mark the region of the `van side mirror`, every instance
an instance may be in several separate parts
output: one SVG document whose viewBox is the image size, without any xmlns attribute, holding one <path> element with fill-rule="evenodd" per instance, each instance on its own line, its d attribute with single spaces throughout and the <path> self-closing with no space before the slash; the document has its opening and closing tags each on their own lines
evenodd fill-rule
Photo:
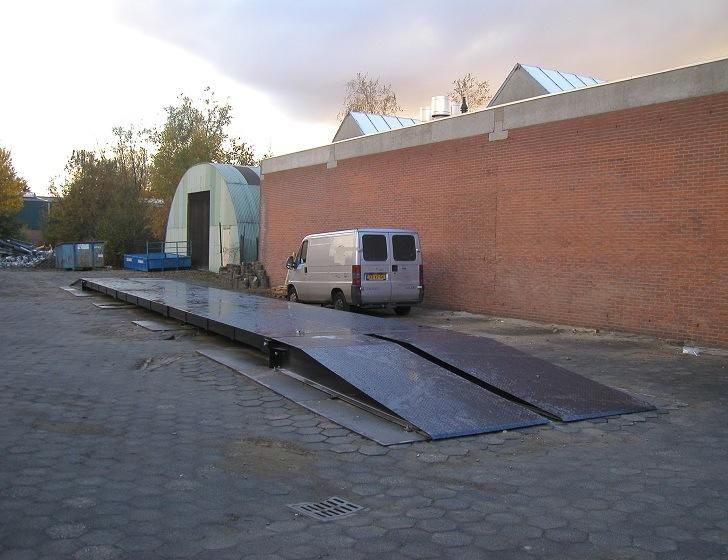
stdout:
<svg viewBox="0 0 728 560">
<path fill-rule="evenodd" d="M 292 270 L 296 268 L 294 256 L 289 256 L 286 262 L 286 268 L 290 270 Z"/>
</svg>

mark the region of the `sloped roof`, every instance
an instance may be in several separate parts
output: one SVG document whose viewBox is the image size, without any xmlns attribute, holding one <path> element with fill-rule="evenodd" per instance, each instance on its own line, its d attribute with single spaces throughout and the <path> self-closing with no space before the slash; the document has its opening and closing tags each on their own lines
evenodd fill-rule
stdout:
<svg viewBox="0 0 728 560">
<path fill-rule="evenodd" d="M 592 85 L 603 83 L 603 80 L 595 77 L 576 74 L 537 66 L 525 65 L 521 65 L 524 69 L 546 89 L 550 93 L 555 93 Z"/>
<path fill-rule="evenodd" d="M 494 106 L 499 104 L 522 100 L 542 95 L 562 92 L 603 83 L 600 78 L 536 66 L 517 63 L 506 78 L 487 106 Z"/>
<path fill-rule="evenodd" d="M 49 196 L 39 196 L 32 192 L 27 192 L 23 194 L 23 202 L 29 201 L 28 202 L 38 201 L 46 203 L 52 203 L 58 201 L 59 197 Z"/>
<path fill-rule="evenodd" d="M 333 142 L 379 132 L 383 132 L 408 126 L 419 123 L 420 121 L 412 118 L 406 117 L 383 115 L 373 113 L 361 112 L 350 112 L 344 119 L 340 125 L 333 139 Z"/>
</svg>

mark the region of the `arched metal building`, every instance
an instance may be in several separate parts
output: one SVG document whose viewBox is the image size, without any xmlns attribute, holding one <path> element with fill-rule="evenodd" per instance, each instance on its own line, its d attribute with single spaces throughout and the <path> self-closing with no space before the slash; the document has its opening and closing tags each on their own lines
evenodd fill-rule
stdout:
<svg viewBox="0 0 728 560">
<path fill-rule="evenodd" d="M 183 176 L 177 188 L 170 210 L 166 234 L 166 242 L 187 241 L 193 268 L 202 268 L 217 272 L 220 267 L 227 264 L 254 261 L 258 259 L 259 216 L 260 212 L 260 168 L 213 163 L 201 163 L 190 168 Z"/>
</svg>

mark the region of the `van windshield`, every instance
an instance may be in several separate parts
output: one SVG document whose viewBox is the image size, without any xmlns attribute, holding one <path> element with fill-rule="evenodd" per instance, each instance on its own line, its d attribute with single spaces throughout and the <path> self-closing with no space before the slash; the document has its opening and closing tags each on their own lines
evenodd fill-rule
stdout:
<svg viewBox="0 0 728 560">
<path fill-rule="evenodd" d="M 410 235 L 398 235 L 396 234 L 392 236 L 393 256 L 394 260 L 399 261 L 416 261 L 416 246 L 414 236 Z"/>
<path fill-rule="evenodd" d="M 385 235 L 380 235 L 366 234 L 362 236 L 363 250 L 363 257 L 365 261 L 387 261 L 387 244 Z"/>
<path fill-rule="evenodd" d="M 298 263 L 306 263 L 307 258 L 308 240 L 305 240 L 302 244 L 297 259 Z"/>
</svg>

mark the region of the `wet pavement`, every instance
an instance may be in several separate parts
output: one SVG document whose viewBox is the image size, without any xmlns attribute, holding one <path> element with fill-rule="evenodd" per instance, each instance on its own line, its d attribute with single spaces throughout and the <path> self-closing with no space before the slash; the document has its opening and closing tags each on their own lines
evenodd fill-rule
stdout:
<svg viewBox="0 0 728 560">
<path fill-rule="evenodd" d="M 728 557 L 728 421 L 724 415 L 728 399 L 728 358 L 725 353 L 682 355 L 680 346 L 660 340 L 464 314 L 416 310 L 410 319 L 491 337 L 609 385 L 636 393 L 659 407 L 654 412 L 566 424 L 562 423 L 452 440 L 384 448 L 310 412 L 195 352 L 199 349 L 229 346 L 227 340 L 193 330 L 151 332 L 131 322 L 160 318 L 142 309 L 101 309 L 93 305 L 106 297 L 77 297 L 57 288 L 74 280 L 79 273 L 0 270 L 0 559 L 226 558 L 555 558 L 711 559 Z M 323 500 L 335 495 L 365 508 L 347 517 L 325 522 L 298 514 L 288 505 Z M 250 351 L 250 369 L 266 367 L 263 355 Z"/>
</svg>

